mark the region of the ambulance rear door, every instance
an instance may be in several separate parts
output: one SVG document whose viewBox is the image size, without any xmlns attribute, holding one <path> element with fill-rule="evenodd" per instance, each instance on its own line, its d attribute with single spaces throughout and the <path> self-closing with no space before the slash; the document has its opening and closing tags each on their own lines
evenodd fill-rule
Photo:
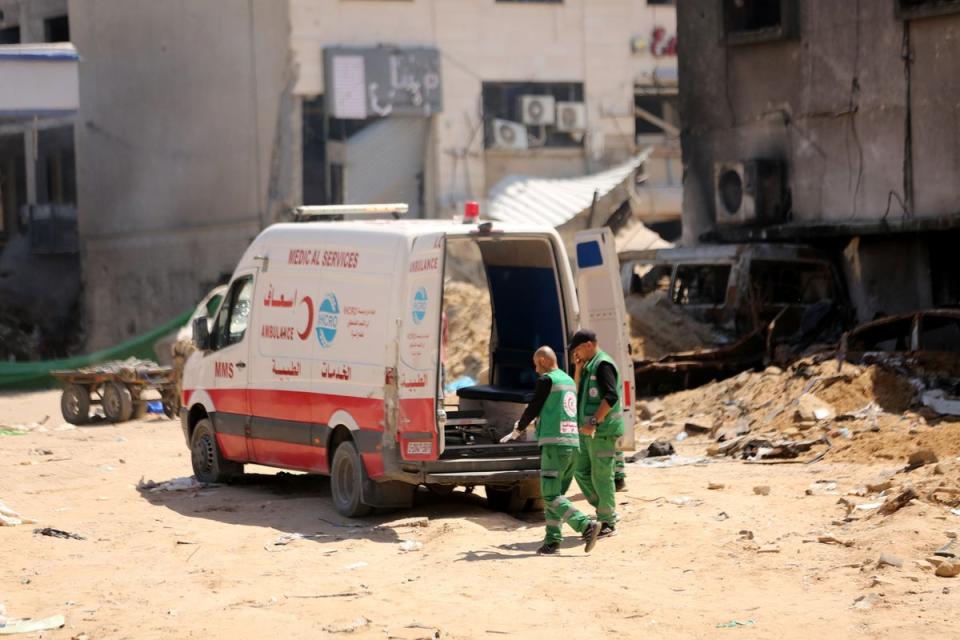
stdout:
<svg viewBox="0 0 960 640">
<path fill-rule="evenodd" d="M 399 360 L 397 369 L 399 405 L 398 434 L 401 457 L 405 460 L 437 460 L 440 452 L 438 433 L 438 415 L 442 407 L 437 400 L 443 396 L 440 388 L 442 303 L 445 236 L 442 232 L 415 237 L 406 266 L 406 287 L 402 294 L 400 330 Z"/>
<path fill-rule="evenodd" d="M 620 444 L 624 450 L 635 450 L 634 421 L 634 371 L 630 348 L 629 320 L 626 311 L 613 233 L 607 228 L 584 230 L 575 236 L 576 252 L 576 282 L 580 313 L 580 326 L 596 332 L 600 347 L 615 360 L 622 380 L 622 403 L 625 432 Z"/>
</svg>

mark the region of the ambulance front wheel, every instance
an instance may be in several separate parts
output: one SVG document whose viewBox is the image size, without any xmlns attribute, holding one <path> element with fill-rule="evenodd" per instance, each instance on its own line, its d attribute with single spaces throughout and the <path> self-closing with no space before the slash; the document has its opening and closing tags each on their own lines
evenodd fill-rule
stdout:
<svg viewBox="0 0 960 640">
<path fill-rule="evenodd" d="M 191 461 L 195 477 L 201 483 L 222 483 L 243 474 L 243 464 L 226 460 L 221 456 L 211 423 L 206 418 L 196 424 L 191 439 Z"/>
<path fill-rule="evenodd" d="M 331 493 L 335 508 L 342 515 L 348 517 L 362 517 L 370 514 L 373 509 L 361 501 L 363 483 L 367 480 L 366 472 L 359 454 L 353 442 L 345 441 L 338 446 L 335 451 L 331 468 Z"/>
</svg>

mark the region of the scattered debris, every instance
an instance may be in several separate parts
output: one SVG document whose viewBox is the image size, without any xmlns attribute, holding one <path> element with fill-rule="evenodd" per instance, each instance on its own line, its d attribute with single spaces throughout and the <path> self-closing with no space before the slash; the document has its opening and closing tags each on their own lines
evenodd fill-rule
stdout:
<svg viewBox="0 0 960 640">
<path fill-rule="evenodd" d="M 753 487 L 753 493 L 757 495 L 766 496 L 770 494 L 770 487 L 765 485 L 759 485 Z"/>
<path fill-rule="evenodd" d="M 358 562 L 348 565 L 345 568 L 348 570 L 357 570 L 368 566 L 368 563 L 363 561 L 358 561 Z"/>
<path fill-rule="evenodd" d="M 372 621 L 362 616 L 350 622 L 331 624 L 323 627 L 323 630 L 329 633 L 352 633 L 369 625 Z"/>
<path fill-rule="evenodd" d="M 649 445 L 645 451 L 631 457 L 629 461 L 634 462 L 644 458 L 657 458 L 675 455 L 675 450 L 672 444 L 668 441 L 658 440 Z"/>
<path fill-rule="evenodd" d="M 47 618 L 39 619 L 27 619 L 21 620 L 7 619 L 6 624 L 0 627 L 0 635 L 11 635 L 23 633 L 31 633 L 62 628 L 65 624 L 65 619 L 63 615 L 56 615 Z"/>
<path fill-rule="evenodd" d="M 940 389 L 934 389 L 923 393 L 921 400 L 924 405 L 942 415 L 960 416 L 960 397 L 948 396 L 944 390 Z"/>
<path fill-rule="evenodd" d="M 84 536 L 70 532 L 48 527 L 40 528 L 34 529 L 33 533 L 36 535 L 40 535 L 65 539 L 86 540 Z"/>
<path fill-rule="evenodd" d="M 911 471 L 926 465 L 929 464 L 937 463 L 938 459 L 934 452 L 928 449 L 921 449 L 912 453 L 908 458 L 908 464 L 905 471 Z"/>
<path fill-rule="evenodd" d="M 946 560 L 936 567 L 935 575 L 939 577 L 945 577 L 950 578 L 960 575 L 960 562 L 955 562 Z"/>
<path fill-rule="evenodd" d="M 265 544 L 264 549 L 269 552 L 274 552 L 278 550 L 277 547 L 288 545 L 298 540 L 311 539 L 329 538 L 330 536 L 326 534 L 314 534 L 288 533 L 280 536 L 274 540 Z M 337 551 L 335 549 L 322 551 L 322 554 L 329 555 Z"/>
<path fill-rule="evenodd" d="M 666 468 L 697 465 L 705 465 L 711 462 L 709 458 L 697 456 L 682 456 L 674 455 L 669 457 L 647 458 L 631 459 L 630 462 L 642 467 L 653 468 Z"/>
<path fill-rule="evenodd" d="M 919 497 L 915 490 L 908 486 L 905 490 L 895 497 L 886 500 L 879 508 L 878 513 L 882 515 L 890 515 L 904 507 L 911 501 Z"/>
<path fill-rule="evenodd" d="M 400 547 L 401 551 L 406 552 L 418 551 L 423 549 L 423 544 L 421 541 L 413 540 L 405 540 L 400 543 Z"/>
<path fill-rule="evenodd" d="M 854 601 L 852 607 L 856 609 L 865 610 L 872 609 L 873 607 L 880 599 L 874 594 L 865 594 L 857 597 Z"/>
<path fill-rule="evenodd" d="M 388 529 L 415 528 L 419 528 L 428 527 L 430 523 L 429 517 L 414 517 L 406 518 L 378 525 L 375 528 L 379 530 Z"/>
<path fill-rule="evenodd" d="M 35 524 L 37 521 L 25 517 L 14 511 L 1 501 L 0 502 L 0 526 L 17 526 L 23 524 Z"/>
<path fill-rule="evenodd" d="M 768 544 L 760 547 L 757 551 L 757 553 L 765 554 L 776 553 L 780 553 L 780 547 L 774 544 Z"/>
<path fill-rule="evenodd" d="M 817 543 L 828 544 L 835 544 L 847 547 L 852 547 L 855 543 L 851 540 L 843 540 L 836 537 L 832 535 L 822 535 L 817 538 Z"/>
<path fill-rule="evenodd" d="M 738 534 L 742 540 L 754 540 L 754 533 L 749 530 L 740 530 Z"/>
<path fill-rule="evenodd" d="M 283 596 L 286 598 L 303 599 L 321 599 L 330 598 L 353 597 L 357 597 L 369 595 L 370 591 L 364 588 L 364 590 L 339 592 L 335 593 L 323 594 L 297 595 L 295 594 Z"/>
<path fill-rule="evenodd" d="M 749 619 L 747 620 L 732 620 L 728 622 L 724 623 L 718 623 L 715 628 L 736 628 L 740 627 L 751 626 L 755 624 L 755 620 Z"/>
<path fill-rule="evenodd" d="M 882 553 L 879 558 L 876 564 L 877 568 L 885 566 L 889 566 L 897 568 L 902 568 L 903 564 L 903 559 L 899 557 L 890 554 Z"/>
<path fill-rule="evenodd" d="M 707 486 L 708 490 L 721 490 L 725 489 L 725 484 L 721 483 L 709 482 Z"/>
<path fill-rule="evenodd" d="M 196 477 L 181 477 L 166 481 L 158 482 L 151 480 L 145 481 L 142 476 L 136 486 L 138 491 L 148 491 L 151 493 L 185 491 L 205 489 L 220 486 L 215 484 L 199 482 Z"/>
</svg>

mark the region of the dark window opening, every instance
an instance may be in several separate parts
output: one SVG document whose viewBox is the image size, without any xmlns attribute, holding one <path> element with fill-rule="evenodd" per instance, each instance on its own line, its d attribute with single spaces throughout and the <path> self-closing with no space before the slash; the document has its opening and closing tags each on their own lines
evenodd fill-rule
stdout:
<svg viewBox="0 0 960 640">
<path fill-rule="evenodd" d="M 70 33 L 68 16 L 64 15 L 48 18 L 44 20 L 44 36 L 45 42 L 70 42 Z"/>
<path fill-rule="evenodd" d="M 497 148 L 499 139 L 494 130 L 494 119 L 509 121 L 523 127 L 523 118 L 521 96 L 552 96 L 555 102 L 573 102 L 582 103 L 584 99 L 583 83 L 573 82 L 557 83 L 483 82 L 482 90 L 485 148 Z M 562 131 L 558 118 L 554 124 L 525 126 L 529 147 L 583 147 L 583 133 L 576 131 L 570 132 Z"/>
<path fill-rule="evenodd" d="M 947 14 L 960 12 L 960 0 L 896 0 L 896 12 L 898 17 L 905 20 L 917 18 L 933 17 Z"/>
<path fill-rule="evenodd" d="M 658 291 L 666 293 L 669 291 L 672 272 L 672 265 L 653 265 L 637 263 L 633 267 L 631 277 L 630 293 L 645 296 Z"/>
<path fill-rule="evenodd" d="M 797 0 L 723 0 L 724 22 L 724 30 L 728 44 L 740 44 L 771 41 L 789 38 L 796 36 L 797 16 Z"/>
<path fill-rule="evenodd" d="M 706 305 L 719 306 L 724 304 L 731 269 L 731 265 L 679 265 L 676 271 L 671 299 L 675 304 L 684 305 Z"/>
<path fill-rule="evenodd" d="M 344 168 L 343 164 L 334 163 L 330 163 L 330 193 L 329 204 L 344 204 L 345 201 Z"/>
<path fill-rule="evenodd" d="M 303 204 L 313 205 L 320 204 L 327 204 L 326 165 L 326 140 L 324 98 L 320 96 L 313 99 L 305 99 L 302 104 L 302 174 Z"/>
<path fill-rule="evenodd" d="M 752 260 L 750 268 L 750 284 L 755 302 L 762 305 L 810 305 L 823 300 L 834 299 L 832 272 L 828 265 L 820 263 L 788 262 L 781 262 L 766 260 Z"/>
<path fill-rule="evenodd" d="M 26 203 L 26 176 L 24 139 L 23 134 L 0 136 L 0 237 L 6 236 L 16 228 L 20 210 Z"/>
<path fill-rule="evenodd" d="M 931 315 L 924 315 L 920 321 L 919 350 L 933 351 L 956 352 L 960 351 L 960 318 Z"/>
<path fill-rule="evenodd" d="M 960 262 L 956 258 L 956 250 L 957 244 L 960 240 L 960 232 L 953 231 L 936 234 L 928 237 L 932 294 L 934 307 L 941 307 L 960 308 Z"/>
<path fill-rule="evenodd" d="M 76 178 L 75 155 L 72 126 L 41 130 L 38 139 L 37 185 L 37 202 L 43 204 L 76 204 Z"/>
<path fill-rule="evenodd" d="M 0 29 L 0 45 L 19 44 L 21 40 L 20 26 L 12 26 Z"/>
<path fill-rule="evenodd" d="M 635 92 L 635 135 L 669 135 L 662 125 L 657 123 L 656 119 L 664 121 L 668 124 L 679 129 L 680 122 L 677 90 L 652 87 L 638 87 Z"/>
</svg>

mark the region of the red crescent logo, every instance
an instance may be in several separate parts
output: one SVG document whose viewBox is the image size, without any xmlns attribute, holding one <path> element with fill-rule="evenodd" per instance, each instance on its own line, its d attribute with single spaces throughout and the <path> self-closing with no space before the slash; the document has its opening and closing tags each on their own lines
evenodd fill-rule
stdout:
<svg viewBox="0 0 960 640">
<path fill-rule="evenodd" d="M 306 303 L 308 314 L 308 322 L 306 328 L 302 333 L 298 333 L 299 338 L 302 340 L 307 340 L 310 336 L 312 332 L 314 319 L 314 306 L 312 300 L 309 296 L 304 296 L 300 301 Z"/>
</svg>

